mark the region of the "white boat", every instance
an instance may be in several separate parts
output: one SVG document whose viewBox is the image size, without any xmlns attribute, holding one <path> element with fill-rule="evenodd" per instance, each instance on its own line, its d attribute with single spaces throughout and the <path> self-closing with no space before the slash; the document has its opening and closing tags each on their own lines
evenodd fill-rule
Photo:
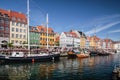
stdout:
<svg viewBox="0 0 120 80">
<path fill-rule="evenodd" d="M 23 49 L 25 50 L 21 49 L 22 50 L 18 49 L 14 50 L 5 49 L 7 50 L 3 49 L 5 50 L 0 50 L 0 60 L 3 62 L 8 62 L 6 63 L 11 62 L 29 62 L 44 61 L 59 60 L 60 54 L 58 53 L 52 53 L 52 54 L 48 52 L 49 53 L 44 52 L 44 53 L 39 52 L 41 53 L 31 53 L 30 55 L 30 51 Z"/>
</svg>

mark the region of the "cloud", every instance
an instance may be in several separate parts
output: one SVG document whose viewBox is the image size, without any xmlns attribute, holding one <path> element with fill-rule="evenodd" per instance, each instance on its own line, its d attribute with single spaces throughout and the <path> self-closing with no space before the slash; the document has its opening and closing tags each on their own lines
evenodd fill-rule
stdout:
<svg viewBox="0 0 120 80">
<path fill-rule="evenodd" d="M 99 27 L 98 29 L 97 26 L 95 31 L 95 28 L 89 31 L 88 31 L 84 33 L 88 35 L 89 34 L 94 34 L 96 32 L 97 33 L 104 30 L 109 28 L 120 23 L 120 21 L 115 21 L 117 22 L 112 22 Z"/>
<path fill-rule="evenodd" d="M 110 33 L 116 33 L 120 32 L 120 30 L 115 30 L 113 31 L 108 32 Z"/>
<path fill-rule="evenodd" d="M 101 25 L 101 24 L 115 21 L 119 21 L 120 19 L 120 14 L 113 14 L 115 15 L 110 15 L 96 18 L 87 22 L 86 22 L 82 24 L 81 22 L 82 26 L 86 27 L 90 26 L 88 27 L 93 27 L 95 25 Z"/>
</svg>

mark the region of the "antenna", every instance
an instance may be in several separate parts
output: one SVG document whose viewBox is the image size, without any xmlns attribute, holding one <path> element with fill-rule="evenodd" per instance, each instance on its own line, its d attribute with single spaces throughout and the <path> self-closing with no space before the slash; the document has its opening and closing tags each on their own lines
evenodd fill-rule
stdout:
<svg viewBox="0 0 120 80">
<path fill-rule="evenodd" d="M 30 50 L 30 46 L 29 35 L 29 10 L 30 12 L 29 7 L 29 0 L 27 0 L 27 18 L 28 30 L 28 50 Z"/>
</svg>

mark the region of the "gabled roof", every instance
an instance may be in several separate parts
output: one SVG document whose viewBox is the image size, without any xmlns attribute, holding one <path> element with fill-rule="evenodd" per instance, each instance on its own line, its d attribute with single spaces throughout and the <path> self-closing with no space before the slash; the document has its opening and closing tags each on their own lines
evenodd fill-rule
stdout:
<svg viewBox="0 0 120 80">
<path fill-rule="evenodd" d="M 96 41 L 102 40 L 101 39 L 94 35 L 94 36 L 89 37 L 91 36 L 87 36 L 87 40 L 91 41 L 92 39 Z"/>
<path fill-rule="evenodd" d="M 76 33 L 72 32 L 64 32 L 64 34 L 68 37 L 70 37 L 79 38 Z"/>
<path fill-rule="evenodd" d="M 27 19 L 26 15 L 20 12 L 16 12 L 11 10 L 8 10 L 0 9 L 0 14 L 1 12 L 3 16 L 4 15 L 7 14 L 10 18 L 11 22 L 13 17 L 16 19 L 13 21 L 17 22 L 20 22 L 27 23 Z M 19 20 L 18 21 L 18 19 L 19 19 Z"/>
<path fill-rule="evenodd" d="M 33 26 L 30 26 L 30 30 L 29 28 L 30 32 L 38 32 L 37 28 Z"/>
<path fill-rule="evenodd" d="M 47 33 L 47 27 L 43 26 L 37 26 L 38 31 L 41 32 Z M 53 29 L 49 27 L 48 29 L 48 33 L 54 33 Z"/>
<path fill-rule="evenodd" d="M 103 39 L 104 42 L 114 42 L 110 39 Z"/>
</svg>

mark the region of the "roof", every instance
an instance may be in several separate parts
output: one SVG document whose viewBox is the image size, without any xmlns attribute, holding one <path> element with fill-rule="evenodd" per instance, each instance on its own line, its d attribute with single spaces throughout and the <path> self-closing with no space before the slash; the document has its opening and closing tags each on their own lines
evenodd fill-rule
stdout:
<svg viewBox="0 0 120 80">
<path fill-rule="evenodd" d="M 64 32 L 64 34 L 68 37 L 70 37 L 79 38 L 76 33 L 72 32 Z"/>
<path fill-rule="evenodd" d="M 82 36 L 83 35 L 86 39 L 86 36 L 83 32 L 79 31 L 77 32 Z"/>
<path fill-rule="evenodd" d="M 11 22 L 12 21 L 18 22 L 27 23 L 27 19 L 26 15 L 20 12 L 16 12 L 11 10 L 8 10 L 0 9 L 0 12 L 2 15 L 7 14 L 10 18 Z M 13 18 L 14 18 L 14 19 L 13 20 Z"/>
<path fill-rule="evenodd" d="M 98 41 L 101 40 L 101 39 L 94 35 L 94 36 L 89 37 L 91 36 L 87 36 L 87 40 L 91 41 L 92 40 Z"/>
<path fill-rule="evenodd" d="M 43 26 L 37 26 L 38 31 L 41 32 L 47 33 L 47 27 Z M 48 33 L 54 33 L 53 29 L 49 27 L 48 29 Z"/>
<path fill-rule="evenodd" d="M 110 39 L 103 39 L 104 42 L 114 42 Z"/>
<path fill-rule="evenodd" d="M 30 32 L 38 32 L 37 28 L 33 26 L 30 26 L 30 30 L 29 28 Z"/>
</svg>

